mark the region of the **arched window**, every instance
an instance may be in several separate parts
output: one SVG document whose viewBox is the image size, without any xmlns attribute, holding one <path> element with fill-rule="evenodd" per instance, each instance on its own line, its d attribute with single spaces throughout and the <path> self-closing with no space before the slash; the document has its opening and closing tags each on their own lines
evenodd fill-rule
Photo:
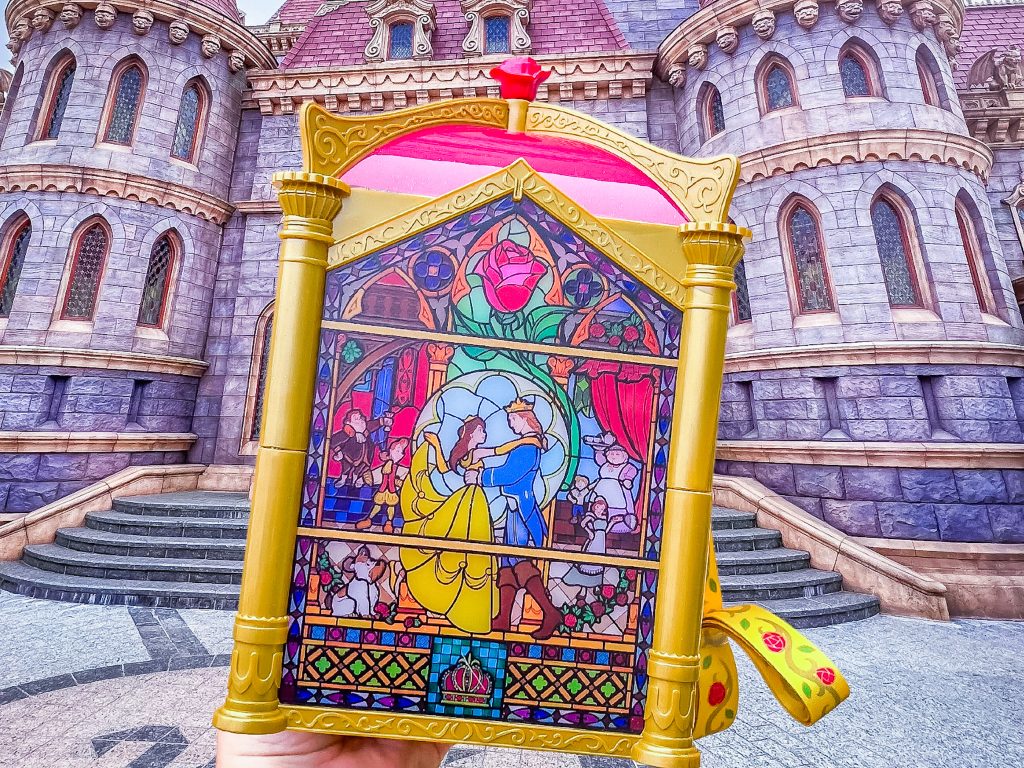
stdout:
<svg viewBox="0 0 1024 768">
<path fill-rule="evenodd" d="M 955 214 L 974 289 L 981 311 L 991 315 L 999 315 L 992 284 L 988 272 L 984 249 L 974 222 L 975 218 L 965 202 L 959 197 L 955 204 Z"/>
<path fill-rule="evenodd" d="M 143 294 L 138 317 L 138 326 L 161 327 L 163 324 L 169 291 L 180 246 L 174 234 L 169 231 L 157 239 L 151 251 L 143 288 Z"/>
<path fill-rule="evenodd" d="M 835 311 L 835 305 L 825 259 L 825 251 L 817 215 L 806 201 L 798 200 L 783 209 L 783 227 L 785 244 L 789 252 L 790 263 L 797 290 L 797 310 L 802 314 Z"/>
<path fill-rule="evenodd" d="M 761 63 L 756 78 L 759 104 L 762 114 L 790 107 L 797 106 L 795 80 L 792 69 L 786 61 L 776 56 L 771 56 Z"/>
<path fill-rule="evenodd" d="M 5 318 L 9 317 L 20 276 L 24 263 L 32 233 L 31 221 L 24 216 L 21 221 L 16 221 L 13 226 L 9 227 L 7 234 L 0 243 L 0 258 L 2 258 L 2 272 L 0 272 L 0 317 Z"/>
<path fill-rule="evenodd" d="M 511 40 L 511 18 L 506 15 L 494 15 L 486 18 L 484 28 L 484 54 L 501 54 L 510 52 Z"/>
<path fill-rule="evenodd" d="M 52 74 L 49 79 L 39 113 L 42 117 L 38 124 L 36 139 L 54 139 L 58 137 L 64 115 L 70 96 L 77 67 L 75 58 L 70 55 L 66 55 L 53 67 Z"/>
<path fill-rule="evenodd" d="M 413 56 L 413 23 L 403 21 L 392 23 L 389 28 L 388 60 L 398 60 L 411 59 Z"/>
<path fill-rule="evenodd" d="M 858 45 L 851 44 L 842 51 L 839 58 L 839 69 L 844 92 L 847 97 L 858 97 L 877 96 L 881 95 L 876 68 L 874 63 L 869 54 Z"/>
<path fill-rule="evenodd" d="M 206 89 L 197 79 L 187 84 L 182 95 L 172 145 L 171 153 L 172 157 L 189 162 L 194 162 L 198 152 L 203 124 L 207 109 L 208 100 Z"/>
<path fill-rule="evenodd" d="M 878 196 L 871 205 L 870 213 L 883 276 L 890 305 L 894 307 L 924 307 L 920 286 L 912 258 L 911 242 L 908 235 L 907 221 L 901 205 L 886 196 Z"/>
<path fill-rule="evenodd" d="M 725 121 L 721 95 L 718 88 L 706 82 L 701 89 L 699 99 L 699 113 L 705 141 L 725 130 Z"/>
<path fill-rule="evenodd" d="M 926 45 L 922 45 L 918 50 L 916 56 L 916 64 L 924 101 L 927 104 L 945 109 L 949 108 L 944 89 L 940 86 L 941 78 L 936 61 Z"/>
<path fill-rule="evenodd" d="M 91 320 L 94 315 L 99 288 L 110 244 L 110 231 L 101 219 L 95 219 L 82 226 L 72 241 L 71 262 L 60 319 L 65 320 Z"/>
<path fill-rule="evenodd" d="M 747 322 L 752 319 L 749 297 L 749 293 L 744 261 L 741 259 L 737 264 L 734 272 L 736 288 L 733 298 L 734 317 L 737 323 Z"/>
<path fill-rule="evenodd" d="M 6 94 L 3 104 L 2 112 L 0 112 L 0 143 L 5 135 L 15 103 L 19 93 L 24 74 L 25 64 L 21 63 L 16 70 Z"/>
<path fill-rule="evenodd" d="M 247 440 L 258 441 L 260 437 L 266 384 L 273 319 L 273 304 L 265 309 L 257 323 L 256 333 L 254 343 L 251 374 L 250 378 L 251 408 L 247 413 L 249 420 L 248 429 L 246 433 Z"/>
<path fill-rule="evenodd" d="M 133 59 L 123 63 L 116 68 L 112 77 L 110 90 L 107 101 L 104 128 L 104 142 L 127 145 L 132 143 L 140 109 L 144 98 L 146 76 L 141 63 Z"/>
</svg>

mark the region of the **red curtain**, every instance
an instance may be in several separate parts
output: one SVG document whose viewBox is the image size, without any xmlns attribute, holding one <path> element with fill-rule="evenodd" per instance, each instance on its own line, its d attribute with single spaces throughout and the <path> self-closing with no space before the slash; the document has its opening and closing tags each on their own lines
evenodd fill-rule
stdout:
<svg viewBox="0 0 1024 768">
<path fill-rule="evenodd" d="M 653 421 L 653 407 L 655 391 L 654 371 L 646 366 L 592 360 L 581 366 L 581 372 L 590 378 L 593 403 L 597 420 L 604 430 L 611 432 L 632 458 L 645 465 Z"/>
</svg>

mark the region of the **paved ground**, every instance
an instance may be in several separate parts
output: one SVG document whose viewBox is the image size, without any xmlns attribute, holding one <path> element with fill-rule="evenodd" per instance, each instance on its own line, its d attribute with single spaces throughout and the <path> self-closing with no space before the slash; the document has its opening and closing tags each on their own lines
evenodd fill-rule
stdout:
<svg viewBox="0 0 1024 768">
<path fill-rule="evenodd" d="M 225 612 L 136 609 L 54 603 L 0 594 L 0 768 L 213 768 L 214 737 L 209 718 L 223 695 L 232 616 Z M 729 732 L 701 741 L 705 768 L 892 768 L 974 768 L 1024 765 L 1021 731 L 1024 708 L 1024 623 L 970 621 L 944 624 L 882 616 L 853 624 L 807 632 L 830 653 L 849 678 L 854 694 L 841 708 L 810 730 L 794 722 L 775 704 L 750 664 L 741 665 L 742 697 L 739 721 Z M 553 756 L 502 750 L 454 750 L 444 768 L 622 768 L 624 761 Z"/>
</svg>

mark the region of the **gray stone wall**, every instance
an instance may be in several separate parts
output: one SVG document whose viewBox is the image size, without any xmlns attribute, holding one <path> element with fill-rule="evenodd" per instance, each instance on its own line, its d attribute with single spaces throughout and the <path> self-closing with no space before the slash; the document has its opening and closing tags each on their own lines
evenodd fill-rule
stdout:
<svg viewBox="0 0 1024 768">
<path fill-rule="evenodd" d="M 1024 148 L 994 150 L 994 162 L 989 181 L 987 192 L 993 215 L 993 219 L 1010 278 L 1015 280 L 1024 278 L 1024 250 L 1013 219 L 1014 213 L 1005 201 L 1022 182 L 1024 171 Z"/>
<path fill-rule="evenodd" d="M 640 51 L 654 51 L 676 26 L 697 11 L 699 6 L 697 0 L 647 0 L 643 3 L 632 0 L 604 0 L 605 5 L 611 13 L 631 48 Z"/>
</svg>

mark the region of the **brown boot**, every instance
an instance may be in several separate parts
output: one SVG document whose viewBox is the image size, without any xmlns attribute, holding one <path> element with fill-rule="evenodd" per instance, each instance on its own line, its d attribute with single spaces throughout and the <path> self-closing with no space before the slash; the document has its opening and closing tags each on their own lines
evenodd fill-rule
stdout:
<svg viewBox="0 0 1024 768">
<path fill-rule="evenodd" d="M 537 642 L 549 639 L 563 622 L 563 614 L 552 602 L 542 580 L 540 572 L 531 561 L 522 561 L 515 566 L 515 574 L 519 584 L 523 586 L 540 608 L 542 612 L 542 624 L 531 635 Z"/>
<path fill-rule="evenodd" d="M 513 569 L 509 567 L 504 567 L 499 570 L 497 584 L 499 591 L 499 611 L 492 624 L 492 631 L 511 631 L 511 617 L 516 596 L 518 592 L 518 587 Z"/>
</svg>

